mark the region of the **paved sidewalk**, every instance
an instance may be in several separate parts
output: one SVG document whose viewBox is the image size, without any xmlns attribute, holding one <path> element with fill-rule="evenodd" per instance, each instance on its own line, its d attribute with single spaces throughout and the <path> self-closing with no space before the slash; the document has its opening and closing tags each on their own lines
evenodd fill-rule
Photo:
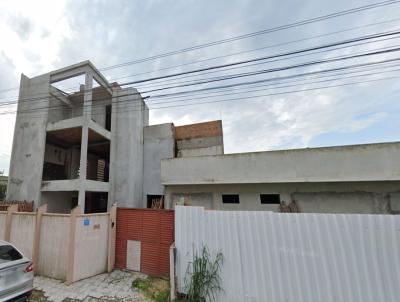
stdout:
<svg viewBox="0 0 400 302">
<path fill-rule="evenodd" d="M 145 275 L 139 273 L 116 270 L 109 274 L 102 274 L 76 282 L 69 286 L 61 281 L 53 279 L 37 276 L 34 280 L 34 285 L 35 289 L 43 291 L 48 301 L 61 302 L 65 299 L 67 300 L 77 300 L 81 301 L 92 300 L 89 298 L 95 298 L 104 300 L 121 301 L 137 301 L 139 298 L 139 294 L 132 286 L 132 281 L 139 277 L 145 277 Z"/>
</svg>

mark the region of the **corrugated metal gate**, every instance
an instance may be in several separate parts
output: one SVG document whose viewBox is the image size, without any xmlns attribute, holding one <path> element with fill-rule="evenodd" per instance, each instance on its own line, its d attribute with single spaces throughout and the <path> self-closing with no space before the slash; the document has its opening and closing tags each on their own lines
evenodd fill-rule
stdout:
<svg viewBox="0 0 400 302">
<path fill-rule="evenodd" d="M 187 267 L 195 251 L 199 252 L 202 245 L 206 245 L 212 254 L 220 250 L 224 256 L 221 274 L 223 292 L 215 298 L 219 302 L 327 302 L 347 301 L 356 302 L 398 302 L 400 295 L 400 215 L 382 215 L 279 213 L 260 211 L 206 211 L 202 208 L 175 206 L 176 230 L 176 271 L 178 291 L 184 292 L 184 279 Z"/>
<path fill-rule="evenodd" d="M 116 252 L 115 259 L 115 267 L 122 269 L 131 269 L 134 267 L 138 270 L 146 274 L 162 276 L 169 276 L 169 247 L 174 241 L 174 210 L 137 209 L 123 208 L 117 208 Z"/>
</svg>

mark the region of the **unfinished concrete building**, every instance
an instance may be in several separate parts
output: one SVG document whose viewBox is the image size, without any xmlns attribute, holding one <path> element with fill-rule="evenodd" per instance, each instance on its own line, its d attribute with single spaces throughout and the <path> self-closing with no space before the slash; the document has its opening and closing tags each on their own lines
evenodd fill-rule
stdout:
<svg viewBox="0 0 400 302">
<path fill-rule="evenodd" d="M 311 213 L 345 213 L 380 214 L 400 214 L 400 142 L 329 147 L 229 154 L 191 158 L 174 158 L 161 160 L 161 179 L 165 189 L 165 199 L 168 207 L 172 207 L 176 204 L 183 204 L 221 210 L 259 210 L 278 211 L 282 210 Z M 287 209 L 291 204 L 295 207 Z"/>
<path fill-rule="evenodd" d="M 400 142 L 389 143 L 231 154 L 224 154 L 222 121 L 215 121 L 175 127 L 172 123 L 157 125 L 149 125 L 148 109 L 139 92 L 132 88 L 122 88 L 116 83 L 110 84 L 90 62 L 86 61 L 81 63 L 29 79 L 22 74 L 9 177 L 7 195 L 7 200 L 33 200 L 36 206 L 47 203 L 49 212 L 68 212 L 78 204 L 85 213 L 106 211 L 114 202 L 123 207 L 173 208 L 176 204 L 200 206 L 210 209 L 233 210 L 260 210 L 279 211 L 295 204 L 294 210 L 304 212 L 347 213 L 400 213 Z M 69 94 L 55 87 L 57 83 L 76 76 L 84 76 L 84 84 L 75 92 Z"/>
<path fill-rule="evenodd" d="M 47 202 L 50 212 L 68 212 L 74 207 L 78 205 L 87 213 L 106 211 L 109 206 L 115 202 L 124 207 L 145 207 L 157 202 L 162 205 L 163 187 L 161 183 L 160 163 L 162 158 L 200 154 L 221 154 L 223 150 L 221 122 L 206 124 L 199 128 L 218 127 L 220 134 L 220 139 L 201 137 L 201 133 L 192 133 L 196 138 L 192 146 L 187 138 L 191 137 L 185 127 L 176 127 L 172 124 L 148 126 L 148 110 L 140 94 L 136 89 L 130 88 L 123 89 L 115 83 L 111 84 L 88 60 L 81 63 L 47 73 L 30 79 L 24 75 L 21 76 L 20 90 L 9 175 L 7 195 L 7 200 L 33 200 L 36 207 Z M 58 82 L 84 75 L 84 83 L 77 92 L 67 93 L 55 87 Z M 174 139 L 177 130 L 178 140 Z"/>
<path fill-rule="evenodd" d="M 123 205 L 138 206 L 142 195 L 142 186 L 141 177 L 143 169 L 142 160 L 143 126 L 148 124 L 148 111 L 139 93 L 133 88 L 122 89 L 116 85 L 111 85 L 90 62 L 86 61 L 78 64 L 29 79 L 23 74 L 21 78 L 20 90 L 9 175 L 7 200 L 34 200 L 36 206 L 46 202 L 52 212 L 67 212 L 77 204 L 86 212 L 99 212 L 107 210 L 107 206 L 112 201 L 120 200 Z M 85 77 L 85 84 L 76 93 L 68 94 L 56 88 L 55 83 L 81 75 Z"/>
</svg>

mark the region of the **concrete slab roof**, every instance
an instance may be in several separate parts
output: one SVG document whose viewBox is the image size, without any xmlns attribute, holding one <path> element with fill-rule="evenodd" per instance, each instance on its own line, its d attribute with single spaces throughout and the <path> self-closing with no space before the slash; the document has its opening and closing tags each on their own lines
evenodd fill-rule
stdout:
<svg viewBox="0 0 400 302">
<path fill-rule="evenodd" d="M 50 72 L 50 82 L 52 83 L 64 80 L 90 72 L 92 73 L 94 78 L 98 84 L 106 88 L 109 93 L 112 94 L 112 86 L 107 80 L 93 64 L 88 60 L 75 64 Z"/>
</svg>

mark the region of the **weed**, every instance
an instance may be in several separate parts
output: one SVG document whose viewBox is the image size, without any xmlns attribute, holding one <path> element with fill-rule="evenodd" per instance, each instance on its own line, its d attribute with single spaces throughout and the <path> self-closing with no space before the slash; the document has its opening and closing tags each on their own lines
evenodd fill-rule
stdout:
<svg viewBox="0 0 400 302">
<path fill-rule="evenodd" d="M 188 302 L 196 302 L 215 301 L 217 293 L 223 290 L 221 286 L 221 279 L 219 275 L 221 267 L 223 263 L 223 254 L 219 251 L 213 259 L 207 247 L 203 246 L 200 255 L 196 252 L 193 256 L 193 261 L 189 262 L 185 277 L 185 288 L 187 295 L 186 297 Z"/>
<path fill-rule="evenodd" d="M 138 278 L 133 281 L 132 286 L 142 292 L 144 296 L 151 300 L 155 302 L 170 302 L 170 293 L 169 284 L 167 280 L 162 279 L 154 277 L 148 277 L 146 278 Z"/>
</svg>

